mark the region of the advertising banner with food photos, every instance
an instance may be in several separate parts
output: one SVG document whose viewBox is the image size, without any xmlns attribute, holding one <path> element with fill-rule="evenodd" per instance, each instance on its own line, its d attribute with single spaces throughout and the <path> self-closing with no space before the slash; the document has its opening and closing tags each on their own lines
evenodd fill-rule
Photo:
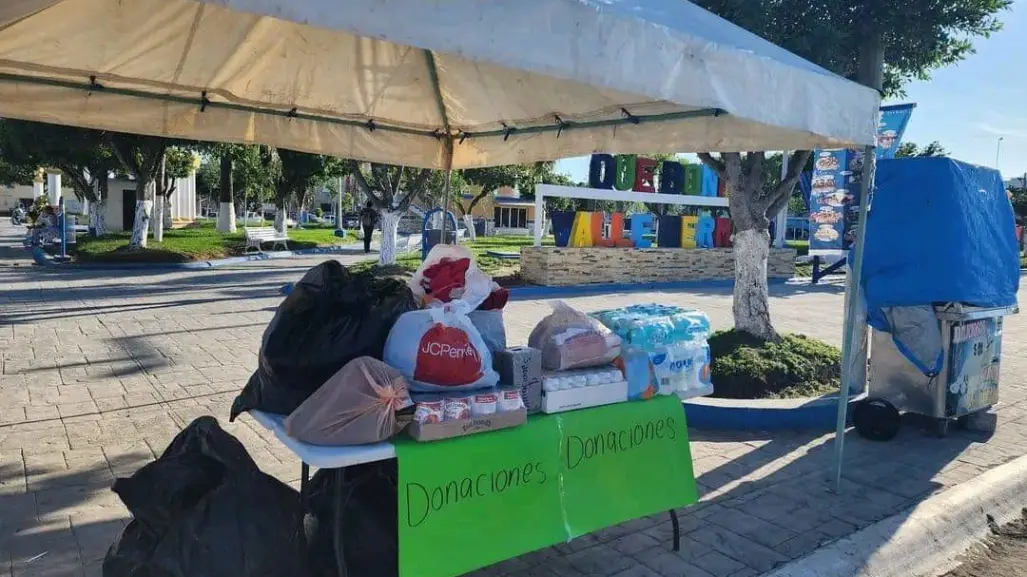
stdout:
<svg viewBox="0 0 1027 577">
<path fill-rule="evenodd" d="M 857 150 L 815 150 L 809 206 L 810 212 L 809 255 L 814 256 L 844 256 L 854 242 L 859 218 L 859 198 L 862 176 L 863 152 Z M 895 157 L 915 103 L 882 107 L 878 125 L 878 139 L 876 153 L 877 159 L 886 159 Z"/>
<path fill-rule="evenodd" d="M 898 105 L 884 106 L 880 109 L 881 114 L 878 123 L 878 132 L 876 154 L 877 159 L 890 159 L 895 157 L 915 104 L 910 103 Z"/>
</svg>

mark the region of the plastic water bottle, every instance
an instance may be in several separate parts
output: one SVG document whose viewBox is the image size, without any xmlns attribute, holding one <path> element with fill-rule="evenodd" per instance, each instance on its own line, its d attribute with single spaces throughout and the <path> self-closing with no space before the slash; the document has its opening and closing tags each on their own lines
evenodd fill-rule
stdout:
<svg viewBox="0 0 1027 577">
<path fill-rule="evenodd" d="M 638 347 L 628 346 L 622 354 L 625 377 L 628 387 L 628 400 L 638 400 L 651 398 L 653 394 L 649 355 Z"/>
</svg>

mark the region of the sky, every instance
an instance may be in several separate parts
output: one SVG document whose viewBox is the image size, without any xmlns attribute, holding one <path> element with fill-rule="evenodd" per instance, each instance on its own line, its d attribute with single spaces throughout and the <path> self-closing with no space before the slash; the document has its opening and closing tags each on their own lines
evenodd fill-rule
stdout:
<svg viewBox="0 0 1027 577">
<path fill-rule="evenodd" d="M 906 97 L 886 103 L 912 102 L 917 104 L 903 140 L 921 145 L 937 140 L 949 151 L 952 158 L 986 166 L 995 166 L 997 151 L 999 159 L 998 166 L 1004 178 L 1021 177 L 1027 172 L 1027 0 L 1014 0 L 1013 8 L 998 15 L 1005 28 L 988 39 L 978 39 L 975 43 L 976 52 L 961 63 L 935 71 L 929 81 L 912 83 L 906 87 Z M 587 180 L 588 157 L 560 160 L 556 168 L 579 181 Z"/>
</svg>

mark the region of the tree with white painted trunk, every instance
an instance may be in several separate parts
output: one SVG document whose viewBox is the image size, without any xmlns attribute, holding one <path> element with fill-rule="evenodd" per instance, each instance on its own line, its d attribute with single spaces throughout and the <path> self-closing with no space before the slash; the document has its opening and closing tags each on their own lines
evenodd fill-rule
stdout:
<svg viewBox="0 0 1027 577">
<path fill-rule="evenodd" d="M 884 54 L 883 81 L 873 87 L 887 96 L 902 96 L 902 86 L 913 79 L 926 80 L 934 69 L 959 62 L 973 52 L 972 38 L 988 36 L 1002 27 L 996 15 L 1011 6 L 1011 0 L 911 0 L 904 2 L 885 2 L 881 0 L 746 0 L 693 0 L 697 5 L 750 31 L 834 73 L 867 84 L 867 61 L 862 57 L 869 42 L 879 43 Z M 729 189 L 731 214 L 735 225 L 736 275 L 734 311 L 737 328 L 763 338 L 776 338 L 767 306 L 766 256 L 769 249 L 768 218 L 786 205 L 794 182 L 810 153 L 803 150 L 792 155 L 787 176 L 776 186 L 766 186 L 762 166 L 765 160 L 764 152 L 724 153 L 717 158 L 707 154 L 700 156 L 704 162 L 716 170 Z"/>
<path fill-rule="evenodd" d="M 396 261 L 396 245 L 399 222 L 402 216 L 409 208 L 412 202 L 421 198 L 429 189 L 430 180 L 437 171 L 374 163 L 360 163 L 348 159 L 344 164 L 344 170 L 351 175 L 357 188 L 381 214 L 382 239 L 379 254 L 379 266 L 395 265 Z"/>
<path fill-rule="evenodd" d="M 166 138 L 108 132 L 105 139 L 124 169 L 135 181 L 135 190 L 136 206 L 132 234 L 129 244 L 130 249 L 146 248 L 154 197 L 155 180 L 157 179 L 168 142 Z"/>
<path fill-rule="evenodd" d="M 767 267 L 771 239 L 769 232 L 770 218 L 786 207 L 803 168 L 811 155 L 811 151 L 799 151 L 792 154 L 789 161 L 789 170 L 782 181 L 771 187 L 764 187 L 765 152 L 723 153 L 717 158 L 709 154 L 699 154 L 700 159 L 717 172 L 719 177 L 729 183 L 729 206 L 734 228 L 732 239 L 735 259 L 735 278 L 732 310 L 736 328 L 763 339 L 775 340 L 779 338 L 772 324 L 770 315 Z"/>
</svg>

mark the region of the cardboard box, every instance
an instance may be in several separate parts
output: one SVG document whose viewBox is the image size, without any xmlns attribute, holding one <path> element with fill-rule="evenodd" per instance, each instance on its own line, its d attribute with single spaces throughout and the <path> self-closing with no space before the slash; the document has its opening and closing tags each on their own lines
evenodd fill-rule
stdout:
<svg viewBox="0 0 1027 577">
<path fill-rule="evenodd" d="M 525 423 L 527 419 L 527 411 L 522 408 L 515 411 L 500 412 L 490 415 L 461 420 L 438 423 L 424 424 L 413 422 L 408 429 L 409 436 L 420 442 L 434 441 L 515 427 Z"/>
<path fill-rule="evenodd" d="M 542 411 L 542 394 L 543 382 L 541 378 L 536 378 L 521 385 L 521 396 L 529 415 L 538 413 Z"/>
<path fill-rule="evenodd" d="M 523 400 L 530 415 L 541 411 L 542 381 L 542 358 L 541 351 L 527 346 L 512 347 L 494 354 L 494 366 L 500 377 L 500 385 L 520 388 Z"/>
<path fill-rule="evenodd" d="M 612 383 L 552 391 L 542 391 L 542 412 L 549 414 L 623 402 L 628 401 L 628 386 L 626 380 Z"/>
</svg>

